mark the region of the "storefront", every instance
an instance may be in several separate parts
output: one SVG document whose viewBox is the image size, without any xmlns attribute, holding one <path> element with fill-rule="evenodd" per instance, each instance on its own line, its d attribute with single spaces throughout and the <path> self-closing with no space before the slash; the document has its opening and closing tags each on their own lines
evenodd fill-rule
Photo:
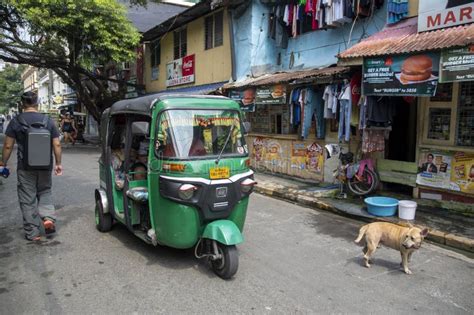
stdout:
<svg viewBox="0 0 474 315">
<path fill-rule="evenodd" d="M 246 114 L 246 119 L 251 123 L 252 131 L 247 137 L 247 143 L 251 159 L 251 166 L 258 170 L 287 175 L 318 182 L 334 182 L 333 172 L 337 164 L 337 159 L 326 159 L 325 145 L 329 143 L 340 143 L 346 147 L 357 147 L 357 129 L 358 113 L 357 105 L 349 116 L 348 137 L 346 142 L 345 133 L 341 133 L 341 141 L 338 133 L 339 111 L 337 97 L 345 86 L 349 88 L 349 83 L 354 74 L 349 67 L 332 67 L 318 70 L 305 70 L 268 75 L 236 84 L 229 84 L 224 86 L 225 91 L 228 96 L 241 102 L 242 109 Z M 360 95 L 360 85 L 349 90 Z M 329 102 L 335 105 L 328 109 Z"/>
<path fill-rule="evenodd" d="M 363 74 L 362 93 L 364 97 L 376 99 L 377 110 L 386 104 L 390 105 L 392 118 L 389 133 L 385 140 L 385 148 L 376 159 L 378 172 L 386 188 L 412 188 L 415 197 L 439 200 L 459 201 L 469 203 L 474 202 L 474 48 L 474 24 L 454 28 L 417 33 L 417 18 L 408 19 L 397 26 L 389 27 L 338 55 L 343 65 L 362 63 Z"/>
</svg>

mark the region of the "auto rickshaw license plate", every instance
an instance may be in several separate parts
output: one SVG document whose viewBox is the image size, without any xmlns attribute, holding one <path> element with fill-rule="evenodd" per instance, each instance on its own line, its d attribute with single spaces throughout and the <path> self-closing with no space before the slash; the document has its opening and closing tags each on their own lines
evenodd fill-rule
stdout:
<svg viewBox="0 0 474 315">
<path fill-rule="evenodd" d="M 230 169 L 227 167 L 222 167 L 218 168 L 211 168 L 210 171 L 210 178 L 213 179 L 222 179 L 229 178 L 230 176 Z"/>
</svg>

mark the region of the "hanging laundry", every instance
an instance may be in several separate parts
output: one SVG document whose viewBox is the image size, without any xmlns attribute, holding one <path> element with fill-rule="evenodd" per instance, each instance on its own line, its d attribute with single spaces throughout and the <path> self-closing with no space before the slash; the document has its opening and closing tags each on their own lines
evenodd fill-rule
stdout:
<svg viewBox="0 0 474 315">
<path fill-rule="evenodd" d="M 398 22 L 404 18 L 408 16 L 408 0 L 388 0 L 387 7 L 387 24 L 393 24 Z"/>
<path fill-rule="evenodd" d="M 335 86 L 333 85 L 327 85 L 324 90 L 323 95 L 323 99 L 325 103 L 325 105 L 324 118 L 328 119 L 332 119 L 334 118 L 337 107 L 337 98 L 335 94 Z"/>
<path fill-rule="evenodd" d="M 350 123 L 351 119 L 352 99 L 351 91 L 349 82 L 347 82 L 342 88 L 339 96 L 340 106 L 339 124 L 338 133 L 338 140 L 344 140 L 348 142 L 350 138 Z"/>
<path fill-rule="evenodd" d="M 369 96 L 367 99 L 367 127 L 373 126 L 380 127 L 386 127 L 391 126 L 393 119 L 394 107 L 390 101 L 390 97 L 381 97 Z"/>
<path fill-rule="evenodd" d="M 363 131 L 362 144 L 362 152 L 365 153 L 377 152 L 381 152 L 385 150 L 385 131 L 380 129 L 376 130 L 366 129 Z"/>
</svg>

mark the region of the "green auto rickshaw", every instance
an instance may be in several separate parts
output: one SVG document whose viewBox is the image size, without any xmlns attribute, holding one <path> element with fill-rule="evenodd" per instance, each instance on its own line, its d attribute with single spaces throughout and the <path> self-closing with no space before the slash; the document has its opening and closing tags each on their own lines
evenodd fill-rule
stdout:
<svg viewBox="0 0 474 315">
<path fill-rule="evenodd" d="M 244 130 L 248 130 L 248 123 L 243 123 L 239 105 L 226 97 L 213 96 L 163 95 L 151 95 L 133 99 L 119 101 L 103 113 L 100 126 L 102 149 L 100 160 L 100 188 L 95 190 L 96 207 L 95 212 L 96 228 L 103 233 L 111 230 L 114 221 L 124 225 L 133 233 L 147 243 L 185 249 L 194 247 L 196 258 L 207 258 L 216 274 L 225 279 L 231 278 L 238 270 L 238 256 L 236 245 L 243 241 L 242 235 L 249 198 L 255 184 L 253 173 L 249 168 L 248 149 L 244 139 Z"/>
</svg>

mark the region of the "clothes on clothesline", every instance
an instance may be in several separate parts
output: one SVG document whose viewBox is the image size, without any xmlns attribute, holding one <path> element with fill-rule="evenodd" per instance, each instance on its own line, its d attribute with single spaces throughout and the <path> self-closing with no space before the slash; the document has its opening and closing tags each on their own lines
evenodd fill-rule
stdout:
<svg viewBox="0 0 474 315">
<path fill-rule="evenodd" d="M 387 24 L 393 24 L 398 22 L 404 18 L 408 16 L 408 0 L 388 0 L 387 7 Z"/>
<path fill-rule="evenodd" d="M 350 138 L 350 124 L 351 118 L 352 98 L 350 84 L 345 84 L 342 88 L 339 96 L 340 106 L 339 117 L 338 140 L 344 140 L 348 142 Z"/>
<path fill-rule="evenodd" d="M 339 27 L 347 23 L 351 23 L 355 17 L 358 11 L 360 14 L 361 8 L 370 10 L 373 8 L 372 3 L 383 2 L 383 0 L 303 0 L 269 1 L 263 2 L 274 6 L 269 14 L 269 37 L 277 41 L 277 46 L 283 48 L 287 48 L 287 37 L 295 37 L 307 31 Z"/>
</svg>

